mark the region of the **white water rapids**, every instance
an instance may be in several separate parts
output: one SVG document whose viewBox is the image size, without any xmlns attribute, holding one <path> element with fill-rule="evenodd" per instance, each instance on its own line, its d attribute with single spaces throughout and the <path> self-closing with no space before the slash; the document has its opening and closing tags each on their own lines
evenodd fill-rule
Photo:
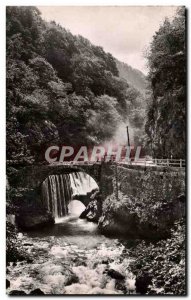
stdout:
<svg viewBox="0 0 191 300">
<path fill-rule="evenodd" d="M 32 232 L 28 235 L 20 235 L 21 241 L 24 249 L 33 259 L 32 263 L 23 262 L 19 262 L 15 265 L 11 264 L 8 268 L 8 273 L 7 277 L 10 282 L 10 288 L 6 291 L 17 290 L 21 290 L 28 294 L 33 290 L 38 288 L 46 294 L 123 294 L 126 288 L 127 293 L 134 293 L 135 288 L 134 283 L 134 276 L 129 272 L 128 267 L 130 260 L 127 256 L 128 250 L 116 239 L 109 239 L 99 233 L 96 224 L 72 217 L 67 216 L 62 222 L 57 224 L 51 229 L 45 229 L 40 231 Z M 110 268 L 125 276 L 121 285 L 125 288 L 121 290 L 119 280 L 110 277 L 107 272 Z"/>
<path fill-rule="evenodd" d="M 7 269 L 7 278 L 11 284 L 6 293 L 13 291 L 21 291 L 27 294 L 39 288 L 42 293 L 50 295 L 75 294 L 127 294 L 135 292 L 135 280 L 133 275 L 128 268 L 130 260 L 127 249 L 116 239 L 110 239 L 100 234 L 97 224 L 79 218 L 79 216 L 85 208 L 84 204 L 74 198 L 78 195 L 84 195 L 98 188 L 94 180 L 84 173 L 71 173 L 73 174 L 55 175 L 49 176 L 44 182 L 42 186 L 43 198 L 47 208 L 55 218 L 55 224 L 51 227 L 42 226 L 36 230 L 23 234 L 19 232 L 18 237 L 20 241 L 24 252 L 30 259 L 10 264 Z M 108 274 L 116 271 L 123 278 L 122 280 Z"/>
</svg>

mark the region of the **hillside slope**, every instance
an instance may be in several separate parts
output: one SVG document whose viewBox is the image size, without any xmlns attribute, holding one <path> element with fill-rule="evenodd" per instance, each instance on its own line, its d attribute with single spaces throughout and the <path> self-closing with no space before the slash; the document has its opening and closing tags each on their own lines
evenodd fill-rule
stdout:
<svg viewBox="0 0 191 300">
<path fill-rule="evenodd" d="M 132 86 L 141 92 L 141 93 L 145 93 L 145 92 L 147 85 L 146 76 L 139 70 L 133 68 L 127 64 L 116 59 L 116 63 L 119 73 L 119 77 L 124 79 Z"/>
</svg>

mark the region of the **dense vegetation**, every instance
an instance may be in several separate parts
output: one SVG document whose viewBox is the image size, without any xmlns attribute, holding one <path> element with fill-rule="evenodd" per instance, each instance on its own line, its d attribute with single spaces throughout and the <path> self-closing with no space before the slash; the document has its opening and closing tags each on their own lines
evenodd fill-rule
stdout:
<svg viewBox="0 0 191 300">
<path fill-rule="evenodd" d="M 131 86 L 136 87 L 136 88 L 141 94 L 145 94 L 147 87 L 148 83 L 146 79 L 146 76 L 140 71 L 131 67 L 131 66 L 126 63 L 120 61 L 116 59 L 116 62 L 119 73 L 119 77 L 120 77 L 126 80 Z"/>
<path fill-rule="evenodd" d="M 185 158 L 186 114 L 186 61 L 185 28 L 185 7 L 179 9 L 176 16 L 171 22 L 167 19 L 154 36 L 151 45 L 150 50 L 147 57 L 149 65 L 149 80 L 151 84 L 152 94 L 148 111 L 148 119 L 146 125 L 146 131 L 148 135 L 148 144 L 154 157 L 181 158 Z"/>
<path fill-rule="evenodd" d="M 145 92 L 145 80 L 139 72 L 134 78 L 131 68 L 117 61 L 111 54 L 107 53 L 100 47 L 93 45 L 86 39 L 81 36 L 75 36 L 54 22 L 43 22 L 37 7 L 7 7 L 7 159 L 8 173 L 7 213 L 17 215 L 17 207 L 24 206 L 27 201 L 27 207 L 31 212 L 32 206 L 24 195 L 24 191 L 12 186 L 12 180 L 16 179 L 16 169 L 30 164 L 44 162 L 44 152 L 49 145 L 93 145 L 112 140 L 121 124 L 129 123 L 134 135 L 134 145 L 145 145 L 154 158 L 162 157 L 185 158 L 185 106 L 186 90 L 185 9 L 180 9 L 173 21 L 166 20 L 154 37 L 148 53 L 150 92 Z M 180 220 L 184 214 L 185 198 L 183 189 L 181 191 L 182 181 L 175 177 L 164 180 L 145 171 L 145 178 L 133 176 L 137 183 L 136 196 L 128 190 L 118 195 L 111 195 L 103 201 L 102 214 L 99 220 L 99 227 L 104 233 L 117 231 L 127 237 L 149 239 L 153 242 L 141 241 L 127 253 L 134 258 L 130 266 L 136 277 L 138 294 L 185 294 L 185 231 L 184 220 Z M 26 259 L 15 227 L 7 222 L 7 263 Z M 125 178 L 120 178 L 121 187 L 126 184 Z M 36 194 L 31 194 L 31 202 L 36 198 Z M 126 76 L 129 71 L 133 77 Z"/>
<path fill-rule="evenodd" d="M 155 240 L 169 237 L 170 229 L 176 220 L 182 218 L 185 214 L 185 177 L 184 173 L 160 171 L 151 169 L 148 168 L 146 171 L 140 171 L 130 170 L 126 171 L 122 168 L 118 168 L 118 181 L 120 184 L 120 189 L 116 193 L 116 180 L 113 178 L 114 192 L 105 199 L 104 200 L 102 206 L 102 214 L 99 220 L 99 229 L 105 234 L 111 235 L 115 232 L 129 237 Z"/>
<path fill-rule="evenodd" d="M 105 52 L 101 47 L 92 45 L 89 41 L 81 36 L 75 36 L 54 22 L 48 23 L 43 21 L 37 8 L 33 7 L 7 7 L 7 157 L 9 165 L 20 166 L 44 160 L 44 150 L 52 144 L 68 144 L 77 145 L 82 143 L 86 145 L 98 144 L 112 139 L 118 127 L 121 122 L 129 122 L 134 134 L 134 144 L 140 144 L 145 142 L 154 157 L 184 157 L 185 147 L 185 121 L 186 73 L 185 64 L 186 60 L 185 47 L 185 10 L 181 8 L 172 22 L 166 20 L 154 37 L 147 57 L 149 64 L 149 80 L 152 92 L 149 98 L 149 103 L 146 126 L 147 138 L 144 131 L 146 103 L 145 96 L 145 80 L 140 73 L 138 77 L 129 73 L 129 68 L 121 64 L 110 54 Z M 133 82 L 137 89 L 132 86 Z"/>
<path fill-rule="evenodd" d="M 136 78 L 135 73 L 126 75 L 129 69 L 116 60 L 111 54 L 105 52 L 101 47 L 92 45 L 89 41 L 81 36 L 75 36 L 65 29 L 53 22 L 48 23 L 43 21 L 37 8 L 33 7 L 7 7 L 7 157 L 9 165 L 20 166 L 44 160 L 44 150 L 52 144 L 68 144 L 77 145 L 82 143 L 86 145 L 98 144 L 112 139 L 121 122 L 129 122 L 134 134 L 134 144 L 140 144 L 144 142 L 154 157 L 164 157 L 183 158 L 185 154 L 185 112 L 186 82 L 185 23 L 185 9 L 180 9 L 173 21 L 166 20 L 154 36 L 147 56 L 149 65 L 149 80 L 151 88 L 149 99 L 145 100 L 145 80 L 140 74 Z M 147 137 L 144 133 L 146 102 L 148 102 L 147 122 L 145 126 Z M 132 79 L 136 88 L 132 87 Z"/>
<path fill-rule="evenodd" d="M 162 240 L 156 243 L 147 243 L 143 241 L 136 246 L 133 246 L 130 252 L 134 259 L 131 264 L 131 269 L 134 274 L 136 274 L 136 284 L 137 292 L 141 294 L 157 295 L 185 295 L 186 291 L 185 270 L 185 222 L 181 219 L 180 221 L 176 222 L 171 230 L 171 238 L 166 240 Z"/>
<path fill-rule="evenodd" d="M 54 22 L 48 23 L 43 21 L 37 8 L 33 7 L 7 7 L 7 158 L 10 166 L 21 166 L 35 162 L 43 161 L 45 148 L 53 144 L 65 144 L 75 145 L 82 144 L 89 145 L 98 144 L 112 138 L 119 124 L 124 121 L 133 109 L 137 107 L 137 100 L 140 96 L 138 91 L 128 85 L 127 81 L 119 78 L 115 59 L 100 47 L 92 45 L 89 41 L 81 36 L 75 36 Z M 131 117 L 136 119 L 137 115 Z"/>
</svg>

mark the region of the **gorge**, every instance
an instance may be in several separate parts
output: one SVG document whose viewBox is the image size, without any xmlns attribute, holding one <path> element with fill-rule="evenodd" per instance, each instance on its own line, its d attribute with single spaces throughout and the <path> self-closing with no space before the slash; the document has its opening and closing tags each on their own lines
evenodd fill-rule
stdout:
<svg viewBox="0 0 191 300">
<path fill-rule="evenodd" d="M 75 35 L 55 21 L 47 21 L 42 18 L 41 9 L 33 6 L 7 6 L 6 13 L 7 44 L 6 59 L 7 70 L 6 79 L 7 98 L 6 107 L 7 196 L 6 207 L 7 218 L 6 229 L 6 269 L 7 275 L 6 286 L 8 295 L 103 295 L 186 295 L 186 187 L 185 153 L 186 127 L 186 56 L 185 33 L 185 7 L 179 7 L 173 19 L 160 21 L 159 28 L 146 42 L 145 36 L 160 7 L 156 7 L 155 15 L 149 10 L 154 8 L 149 6 L 144 8 L 153 18 L 146 18 L 141 7 L 141 19 L 132 17 L 132 21 L 144 30 L 144 40 L 150 48 L 146 58 L 149 70 L 147 78 L 143 73 L 118 60 L 99 45 L 94 45 L 86 38 L 80 35 Z M 84 159 L 86 150 L 110 144 L 119 147 L 123 145 L 137 148 L 141 145 L 143 158 L 151 160 L 150 165 L 121 160 L 106 159 L 98 156 L 96 150 L 92 160 Z M 117 38 L 122 36 L 127 58 L 138 30 L 131 24 L 124 28 L 119 21 L 119 35 L 108 39 L 118 47 Z M 128 21 L 128 5 L 121 10 L 127 13 L 123 20 Z M 101 23 L 102 33 L 111 34 L 113 30 L 105 30 Z M 123 28 L 134 30 L 124 35 Z M 166 162 L 162 165 L 156 164 L 160 159 Z M 97 27 L 95 22 L 95 27 L 89 28 L 92 34 Z M 109 20 L 107 11 L 103 21 Z M 67 7 L 57 8 L 63 12 Z M 51 15 L 55 8 L 49 7 Z M 71 155 L 69 161 L 64 160 L 67 156 Z M 83 154 L 79 149 L 86 149 Z M 120 21 L 123 14 L 118 15 Z M 69 147 L 67 152 L 63 147 Z"/>
<path fill-rule="evenodd" d="M 176 168 L 153 167 L 147 168 L 141 166 L 127 167 L 117 166 L 118 200 L 116 196 L 116 167 L 114 163 L 104 163 L 88 166 L 71 166 L 57 165 L 26 168 L 16 175 L 21 187 L 26 186 L 29 190 L 33 187 L 35 197 L 32 201 L 38 205 L 43 204 L 44 209 L 40 214 L 50 213 L 50 218 L 55 220 L 48 225 L 40 218 L 33 228 L 26 227 L 18 233 L 19 248 L 24 257 L 20 259 L 17 256 L 16 263 L 8 265 L 8 273 L 7 278 L 10 283 L 8 293 L 13 295 L 21 293 L 28 294 L 124 294 L 165 293 L 167 288 L 164 283 L 162 289 L 154 283 L 154 275 L 150 277 L 145 265 L 146 261 L 140 269 L 136 267 L 140 259 L 139 249 L 142 245 L 142 252 L 153 245 L 162 249 L 166 246 L 166 241 L 173 242 L 173 224 L 178 222 L 176 226 L 181 223 L 185 216 L 184 207 L 184 171 Z M 143 278 L 151 278 L 143 282 L 144 288 L 140 286 Z M 171 244 L 172 251 L 178 251 L 173 244 Z M 29 194 L 25 193 L 24 198 L 30 200 Z M 33 211 L 33 220 L 37 217 L 37 213 Z M 94 215 L 96 211 L 98 216 L 95 223 Z M 144 240 L 147 241 L 148 245 L 142 244 Z M 27 209 L 24 214 L 27 220 Z M 88 212 L 81 218 L 84 211 Z M 184 265 L 182 260 L 181 272 Z M 169 194 L 165 197 L 167 189 Z M 89 174 L 95 177 L 96 181 Z M 29 216 L 32 211 L 28 211 Z M 136 252 L 136 260 L 134 256 Z"/>
</svg>

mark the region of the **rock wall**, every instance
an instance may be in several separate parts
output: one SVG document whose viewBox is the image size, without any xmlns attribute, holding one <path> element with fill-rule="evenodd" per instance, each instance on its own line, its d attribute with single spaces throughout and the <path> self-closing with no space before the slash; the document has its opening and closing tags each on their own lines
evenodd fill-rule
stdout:
<svg viewBox="0 0 191 300">
<path fill-rule="evenodd" d="M 184 217 L 185 213 L 185 173 L 182 169 L 150 167 L 151 168 L 137 167 L 126 167 L 110 165 L 107 169 L 105 182 L 104 180 L 104 173 L 102 173 L 102 179 L 105 184 L 103 187 L 102 191 L 105 196 L 102 209 L 103 213 L 99 221 L 99 227 L 104 234 L 121 234 L 133 237 L 140 238 L 156 239 L 168 236 L 171 227 L 174 221 Z M 112 172 L 115 175 L 111 181 Z"/>
</svg>

